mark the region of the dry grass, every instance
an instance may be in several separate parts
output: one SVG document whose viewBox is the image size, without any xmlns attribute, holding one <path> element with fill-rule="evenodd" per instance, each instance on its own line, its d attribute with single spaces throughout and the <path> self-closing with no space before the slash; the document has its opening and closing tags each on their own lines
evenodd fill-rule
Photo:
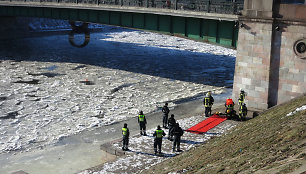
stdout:
<svg viewBox="0 0 306 174">
<path fill-rule="evenodd" d="M 212 139 L 206 144 L 184 153 L 174 158 L 152 167 L 147 171 L 141 173 L 168 173 L 172 172 L 181 173 L 197 173 L 201 174 L 206 173 L 252 173 L 256 172 L 261 173 L 288 173 L 294 171 L 305 163 L 306 159 L 306 111 L 299 112 L 292 116 L 285 116 L 290 112 L 301 106 L 306 105 L 306 97 L 305 95 L 287 103 L 272 108 L 266 111 L 257 117 L 241 124 L 228 134 Z"/>
</svg>

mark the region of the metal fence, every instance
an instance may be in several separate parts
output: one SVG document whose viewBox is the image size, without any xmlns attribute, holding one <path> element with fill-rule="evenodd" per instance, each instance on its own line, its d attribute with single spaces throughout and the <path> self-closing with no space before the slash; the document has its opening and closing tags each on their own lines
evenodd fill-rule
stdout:
<svg viewBox="0 0 306 174">
<path fill-rule="evenodd" d="M 0 0 L 0 1 L 19 2 L 26 2 L 49 3 L 54 3 L 77 4 L 96 5 L 101 6 L 105 5 L 124 6 L 134 7 L 153 8 L 157 8 L 177 10 L 182 10 L 193 11 L 213 13 L 230 14 L 240 14 L 243 9 L 244 0 Z"/>
</svg>

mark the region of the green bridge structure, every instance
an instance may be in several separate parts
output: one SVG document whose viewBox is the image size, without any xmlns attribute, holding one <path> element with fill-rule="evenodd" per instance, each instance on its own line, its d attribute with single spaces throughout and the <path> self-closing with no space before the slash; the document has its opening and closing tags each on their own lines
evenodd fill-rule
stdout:
<svg viewBox="0 0 306 174">
<path fill-rule="evenodd" d="M 225 0 L 203 0 L 201 1 L 193 0 L 107 0 L 0 0 L 0 16 L 15 17 L 30 17 L 49 18 L 103 24 L 132 28 L 151 31 L 155 31 L 164 33 L 212 43 L 228 47 L 236 48 L 237 44 L 239 27 L 237 22 L 238 16 L 243 8 L 243 0 L 238 0 L 238 2 Z"/>
</svg>

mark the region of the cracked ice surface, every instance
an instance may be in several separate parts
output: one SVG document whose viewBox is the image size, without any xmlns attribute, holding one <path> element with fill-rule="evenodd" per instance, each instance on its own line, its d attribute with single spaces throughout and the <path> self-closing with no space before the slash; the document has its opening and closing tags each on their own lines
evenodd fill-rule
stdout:
<svg viewBox="0 0 306 174">
<path fill-rule="evenodd" d="M 213 90 L 215 95 L 223 93 L 223 88 L 196 83 L 140 73 L 90 64 L 55 61 L 58 59 L 50 54 L 50 57 L 36 57 L 45 61 L 30 60 L 14 61 L 7 58 L 0 58 L 0 134 L 0 153 L 17 150 L 25 150 L 55 143 L 63 137 L 83 131 L 110 124 L 136 116 L 140 109 L 146 113 L 155 111 L 168 100 L 170 108 L 176 104 L 172 101 L 199 95 L 209 90 Z M 180 54 L 192 57 L 191 53 L 196 52 L 223 55 L 232 61 L 235 54 L 235 50 L 219 47 L 175 37 L 140 31 L 126 31 L 120 31 L 95 34 L 92 38 L 103 36 L 101 40 L 109 42 L 123 42 L 158 48 L 167 47 L 169 54 L 178 54 L 173 50 L 186 50 Z M 63 40 L 67 37 L 50 36 L 45 38 L 47 42 L 52 43 L 58 40 Z M 127 56 L 136 50 L 129 47 L 122 47 Z M 79 82 L 87 79 L 94 84 L 88 85 Z M 219 68 L 220 76 L 226 75 L 225 69 Z M 147 52 L 144 52 L 141 56 L 146 56 Z M 41 49 L 39 44 L 36 49 Z M 49 49 L 45 48 L 48 54 Z M 112 60 L 107 63 L 112 63 Z"/>
</svg>

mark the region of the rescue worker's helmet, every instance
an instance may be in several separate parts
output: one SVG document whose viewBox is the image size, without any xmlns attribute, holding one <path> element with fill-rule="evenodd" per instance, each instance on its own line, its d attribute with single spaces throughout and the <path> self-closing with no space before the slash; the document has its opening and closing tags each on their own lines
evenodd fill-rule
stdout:
<svg viewBox="0 0 306 174">
<path fill-rule="evenodd" d="M 210 93 L 208 91 L 206 94 L 206 97 L 210 97 Z"/>
<path fill-rule="evenodd" d="M 142 115 L 143 113 L 143 111 L 140 111 L 139 114 Z"/>
<path fill-rule="evenodd" d="M 127 123 L 124 123 L 124 128 L 127 128 Z"/>
<path fill-rule="evenodd" d="M 161 129 L 160 124 L 159 126 L 158 124 L 157 129 Z"/>
<path fill-rule="evenodd" d="M 240 92 L 243 93 L 244 93 L 244 91 L 241 87 L 240 89 Z"/>
<path fill-rule="evenodd" d="M 165 105 L 168 106 L 168 103 L 166 101 Z"/>
</svg>

